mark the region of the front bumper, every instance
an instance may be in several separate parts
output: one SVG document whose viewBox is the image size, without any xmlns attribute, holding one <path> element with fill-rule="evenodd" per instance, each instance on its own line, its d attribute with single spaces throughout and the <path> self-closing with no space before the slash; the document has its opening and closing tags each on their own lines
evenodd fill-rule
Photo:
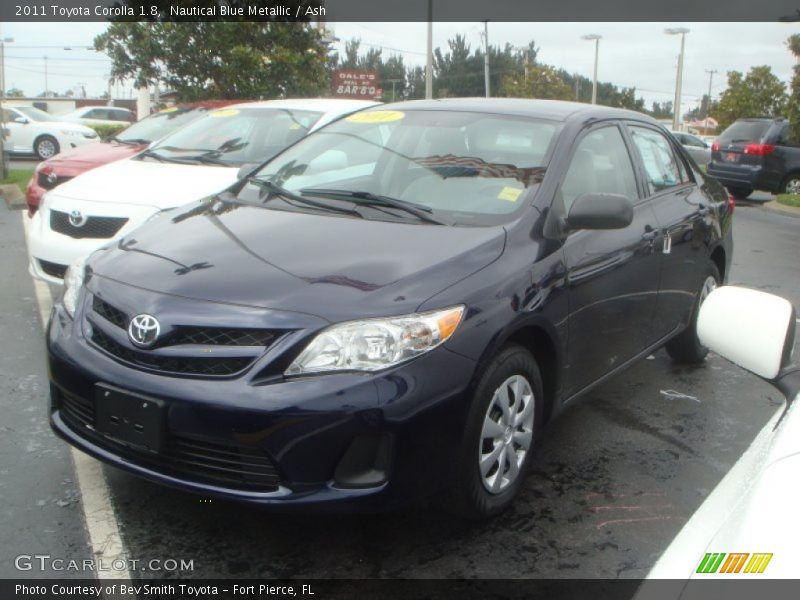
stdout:
<svg viewBox="0 0 800 600">
<path fill-rule="evenodd" d="M 111 465 L 150 480 L 195 493 L 266 506 L 289 507 L 321 506 L 332 510 L 369 510 L 385 508 L 433 493 L 449 483 L 465 426 L 468 406 L 464 395 L 476 363 L 441 347 L 417 359 L 379 374 L 344 373 L 294 378 L 260 376 L 264 364 L 258 363 L 244 374 L 226 378 L 196 378 L 169 376 L 131 368 L 90 344 L 59 305 L 54 309 L 47 336 L 51 390 L 50 423 L 55 432 L 70 444 Z M 92 426 L 94 389 L 99 382 L 162 401 L 166 406 L 166 437 L 164 448 L 157 454 L 136 450 L 99 434 Z M 220 478 L 218 466 L 241 472 L 239 455 L 264 468 L 252 476 Z M 186 460 L 194 461 L 192 468 L 183 468 Z M 268 364 L 272 359 L 269 350 L 264 358 Z M 184 453 L 176 457 L 176 447 Z"/>
<path fill-rule="evenodd" d="M 63 270 L 75 260 L 86 257 L 99 248 L 128 234 L 158 212 L 156 208 L 149 206 L 126 205 L 110 203 L 75 201 L 48 196 L 47 200 L 42 204 L 32 217 L 28 234 L 29 272 L 33 277 L 55 285 L 63 285 Z M 125 223 L 112 237 L 89 237 L 79 238 L 52 230 L 51 225 L 51 213 L 54 209 L 67 214 L 77 209 L 88 219 L 97 217 L 126 219 Z"/>
</svg>

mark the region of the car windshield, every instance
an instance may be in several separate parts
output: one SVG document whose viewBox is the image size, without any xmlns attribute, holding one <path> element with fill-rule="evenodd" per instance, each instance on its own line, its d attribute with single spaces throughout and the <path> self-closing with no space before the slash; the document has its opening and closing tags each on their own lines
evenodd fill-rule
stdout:
<svg viewBox="0 0 800 600">
<path fill-rule="evenodd" d="M 263 162 L 303 137 L 321 116 L 321 112 L 278 108 L 222 108 L 211 112 L 165 137 L 142 156 L 177 162 L 192 162 L 238 166 L 243 164 Z"/>
<path fill-rule="evenodd" d="M 14 108 L 31 120 L 41 122 L 49 122 L 58 120 L 55 117 L 41 110 L 34 107 L 24 106 L 19 106 Z"/>
<path fill-rule="evenodd" d="M 240 201 L 254 202 L 266 193 L 280 196 L 281 189 L 289 194 L 294 208 L 301 197 L 340 206 L 345 202 L 366 217 L 380 219 L 401 217 L 418 221 L 427 215 L 453 225 L 495 225 L 511 220 L 522 208 L 542 179 L 561 126 L 559 122 L 516 116 L 461 111 L 415 110 L 369 110 L 351 115 L 315 132 L 265 165 L 239 193 Z"/>
<path fill-rule="evenodd" d="M 135 123 L 114 137 L 118 140 L 124 142 L 143 142 L 148 143 L 161 138 L 207 113 L 205 108 L 181 108 L 175 107 L 163 110 Z"/>
<path fill-rule="evenodd" d="M 760 142 L 770 127 L 772 121 L 762 120 L 740 120 L 735 122 L 731 125 L 719 136 L 718 141 L 723 144 L 727 144 L 741 142 Z"/>
</svg>

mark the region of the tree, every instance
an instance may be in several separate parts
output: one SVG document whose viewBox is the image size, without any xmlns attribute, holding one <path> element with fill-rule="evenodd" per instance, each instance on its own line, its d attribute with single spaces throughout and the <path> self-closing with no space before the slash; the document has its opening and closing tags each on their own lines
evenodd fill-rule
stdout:
<svg viewBox="0 0 800 600">
<path fill-rule="evenodd" d="M 652 107 L 649 112 L 653 118 L 660 119 L 673 119 L 673 101 L 666 101 L 662 103 L 653 101 Z"/>
<path fill-rule="evenodd" d="M 506 75 L 501 85 L 501 94 L 505 96 L 527 98 L 533 98 L 567 100 L 572 99 L 573 90 L 564 80 L 560 74 L 554 67 L 546 65 L 532 65 L 527 68 L 525 73 L 519 74 Z"/>
<path fill-rule="evenodd" d="M 102 34 L 95 38 L 95 48 L 108 54 L 112 61 L 111 77 L 116 80 L 133 79 L 137 86 L 157 83 L 163 88 L 176 90 L 181 100 L 212 98 L 244 99 L 289 96 L 315 96 L 327 91 L 329 84 L 326 74 L 327 50 L 317 30 L 304 23 L 246 22 L 162 22 L 115 22 Z"/>
<path fill-rule="evenodd" d="M 792 132 L 792 136 L 795 140 L 800 139 L 800 34 L 793 34 L 786 42 L 787 46 L 796 59 L 796 62 L 793 68 L 793 75 L 789 87 L 788 108 L 788 115 Z"/>
<path fill-rule="evenodd" d="M 20 89 L 15 87 L 13 87 L 7 91 L 6 96 L 9 97 L 23 97 L 25 96 L 24 91 Z"/>
<path fill-rule="evenodd" d="M 719 130 L 723 130 L 737 119 L 745 117 L 771 116 L 780 116 L 784 113 L 787 103 L 787 97 L 784 84 L 772 73 L 769 66 L 764 65 L 751 68 L 750 72 L 745 76 L 739 71 L 728 71 L 728 87 L 722 94 L 716 107 L 712 107 L 712 115 L 719 123 Z"/>
</svg>

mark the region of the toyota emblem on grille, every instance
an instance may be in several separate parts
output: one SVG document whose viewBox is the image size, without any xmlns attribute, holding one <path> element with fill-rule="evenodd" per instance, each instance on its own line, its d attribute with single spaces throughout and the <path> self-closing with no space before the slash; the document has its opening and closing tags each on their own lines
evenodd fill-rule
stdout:
<svg viewBox="0 0 800 600">
<path fill-rule="evenodd" d="M 139 314 L 132 319 L 128 328 L 128 334 L 131 341 L 136 345 L 142 347 L 150 347 L 157 339 L 160 332 L 160 324 L 156 318 L 148 314 Z"/>
<path fill-rule="evenodd" d="M 69 215 L 69 221 L 72 226 L 77 227 L 82 227 L 86 223 L 87 219 L 81 212 L 77 210 L 73 210 Z"/>
</svg>

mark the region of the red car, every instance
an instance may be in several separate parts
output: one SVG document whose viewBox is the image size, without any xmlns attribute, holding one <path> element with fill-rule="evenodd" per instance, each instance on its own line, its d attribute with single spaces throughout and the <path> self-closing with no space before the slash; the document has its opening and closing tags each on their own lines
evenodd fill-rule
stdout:
<svg viewBox="0 0 800 600">
<path fill-rule="evenodd" d="M 206 111 L 229 105 L 235 101 L 220 100 L 184 104 L 163 110 L 135 123 L 110 139 L 65 151 L 39 164 L 27 186 L 26 197 L 29 215 L 33 215 L 37 210 L 41 199 L 44 194 L 58 185 L 96 167 L 132 156 L 144 150 L 150 143 L 163 137 L 175 130 L 203 115 Z"/>
</svg>

